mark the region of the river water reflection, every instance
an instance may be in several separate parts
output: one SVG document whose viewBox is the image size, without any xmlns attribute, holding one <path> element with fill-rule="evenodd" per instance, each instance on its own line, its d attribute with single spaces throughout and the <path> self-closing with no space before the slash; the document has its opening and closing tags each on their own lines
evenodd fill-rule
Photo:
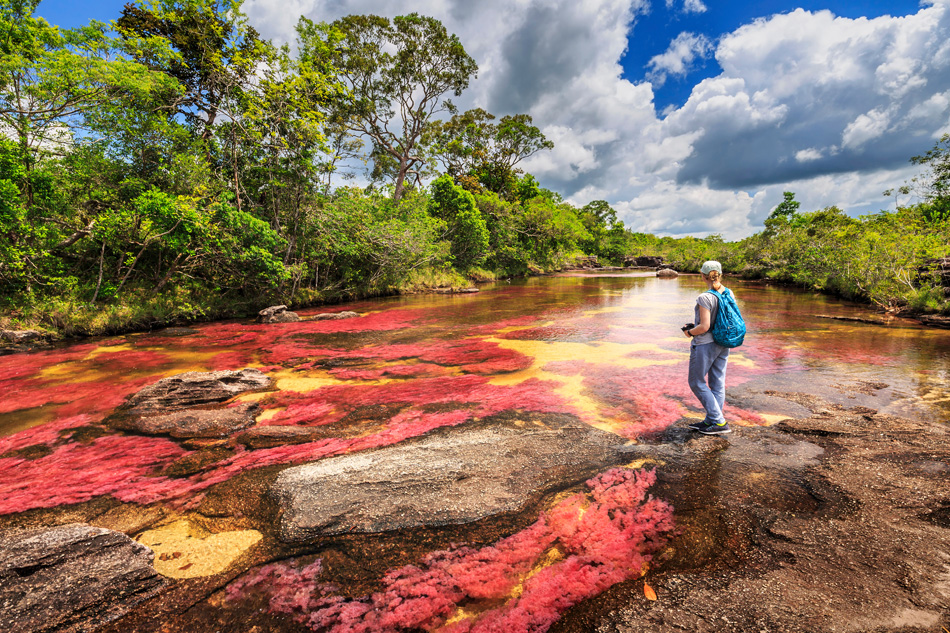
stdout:
<svg viewBox="0 0 950 633">
<path fill-rule="evenodd" d="M 543 568 L 557 569 L 562 580 L 605 551 L 571 550 L 563 530 L 618 535 L 615 517 L 622 509 L 638 527 L 623 538 L 665 542 L 664 510 L 643 500 L 648 480 L 595 479 L 584 489 L 573 484 L 507 524 L 495 521 L 489 530 L 423 534 L 377 546 L 393 550 L 362 575 L 327 571 L 333 558 L 322 544 L 290 550 L 279 543 L 266 502 L 266 485 L 287 466 L 398 444 L 437 430 L 504 416 L 565 416 L 617 436 L 617 443 L 663 443 L 664 431 L 703 416 L 685 381 L 689 342 L 678 328 L 691 317 L 695 296 L 705 288 L 696 276 L 663 281 L 643 272 L 606 276 L 573 274 L 496 284 L 477 294 L 417 296 L 366 301 L 337 308 L 361 313 L 349 319 L 266 325 L 224 322 L 104 339 L 0 359 L 0 520 L 12 525 L 57 524 L 76 517 L 126 532 L 156 550 L 156 569 L 174 579 L 217 577 L 219 587 L 250 569 L 205 608 L 208 620 L 225 621 L 262 608 L 289 629 L 349 630 L 358 625 L 370 630 L 490 630 L 493 625 L 545 630 L 569 606 L 550 604 Z M 936 423 L 950 421 L 950 334 L 905 323 L 884 326 L 829 318 L 874 316 L 867 308 L 793 290 L 735 281 L 732 286 L 750 329 L 744 345 L 733 352 L 728 368 L 726 417 L 734 426 L 764 426 L 809 412 L 775 393 L 801 392 L 849 407 L 859 406 Z M 116 431 L 101 423 L 127 396 L 162 377 L 189 371 L 236 369 L 256 366 L 276 380 L 277 390 L 238 398 L 259 403 L 256 426 L 309 429 L 304 441 L 263 443 L 235 437 L 181 440 Z M 644 572 L 652 550 L 640 548 L 641 558 L 611 562 L 615 571 L 577 585 L 574 603 Z M 386 612 L 386 600 L 411 601 L 397 590 L 399 581 L 434 587 L 406 619 L 370 622 L 368 613 Z M 470 569 L 476 559 L 508 579 L 492 592 L 462 589 L 458 568 Z M 529 598 L 547 610 L 531 622 L 518 605 Z M 491 546 L 462 553 L 450 545 L 461 541 Z M 619 511 L 615 492 L 622 486 L 630 498 Z M 255 565 L 286 557 L 283 568 Z M 334 553 L 363 546 L 356 540 Z M 304 586 L 310 598 L 294 601 Z M 603 505 L 603 525 L 593 521 Z"/>
</svg>

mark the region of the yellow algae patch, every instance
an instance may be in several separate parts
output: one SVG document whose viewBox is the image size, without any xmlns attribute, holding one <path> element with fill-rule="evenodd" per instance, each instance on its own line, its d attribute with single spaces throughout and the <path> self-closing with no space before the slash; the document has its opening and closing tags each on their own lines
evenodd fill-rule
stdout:
<svg viewBox="0 0 950 633">
<path fill-rule="evenodd" d="M 256 422 L 260 423 L 271 419 L 287 408 L 285 407 L 278 407 L 276 408 L 266 409 L 256 417 Z"/>
<path fill-rule="evenodd" d="M 521 596 L 524 590 L 524 584 L 531 578 L 536 575 L 544 569 L 564 559 L 564 554 L 557 548 L 555 547 L 548 550 L 525 576 L 520 583 L 513 588 L 511 595 L 511 599 L 515 599 Z M 580 514 L 582 514 L 587 511 L 582 508 Z"/>
<path fill-rule="evenodd" d="M 576 411 L 585 422 L 598 429 L 617 434 L 633 421 L 606 417 L 601 414 L 602 406 L 597 400 L 587 395 L 584 386 L 585 377 L 581 375 L 569 376 L 543 370 L 546 363 L 579 360 L 628 368 L 675 364 L 681 362 L 685 354 L 671 352 L 651 343 L 626 344 L 602 342 L 593 343 L 529 341 L 489 338 L 503 348 L 511 349 L 534 359 L 531 367 L 525 370 L 491 377 L 489 383 L 498 386 L 509 386 L 518 384 L 530 378 L 551 381 L 558 384 L 553 391 L 573 405 Z M 674 355 L 668 360 L 636 358 L 637 351 L 659 352 Z"/>
<path fill-rule="evenodd" d="M 130 344 L 119 344 L 121 345 L 105 346 L 101 346 L 90 351 L 86 358 L 87 359 L 91 359 L 102 354 L 109 353 L 113 353 L 127 351 L 133 351 L 135 348 Z"/>
<path fill-rule="evenodd" d="M 305 373 L 289 371 L 278 371 L 269 374 L 275 381 L 277 388 L 282 391 L 293 391 L 303 393 L 316 390 L 327 386 L 347 384 L 353 383 L 339 379 L 322 372 L 311 372 Z M 384 381 L 367 381 L 360 384 L 384 384 Z"/>
<path fill-rule="evenodd" d="M 144 532 L 138 536 L 136 540 L 152 549 L 155 554 L 154 568 L 164 576 L 181 579 L 211 576 L 223 571 L 242 554 L 262 539 L 262 534 L 255 530 L 240 530 L 213 534 L 186 519 L 182 519 L 155 529 Z"/>
<path fill-rule="evenodd" d="M 741 354 L 736 354 L 734 353 L 729 355 L 729 363 L 733 365 L 739 365 L 745 367 L 752 368 L 756 368 L 756 363 L 747 357 Z"/>
<path fill-rule="evenodd" d="M 583 360 L 589 362 L 610 364 L 632 369 L 649 366 L 677 364 L 682 358 L 673 358 L 669 360 L 661 360 L 638 358 L 633 355 L 639 351 L 644 351 L 677 354 L 652 343 L 644 343 L 628 344 L 605 342 L 588 343 L 501 339 L 492 337 L 485 340 L 498 344 L 502 348 L 519 352 L 535 359 L 534 366 L 542 366 L 550 362 Z"/>
</svg>

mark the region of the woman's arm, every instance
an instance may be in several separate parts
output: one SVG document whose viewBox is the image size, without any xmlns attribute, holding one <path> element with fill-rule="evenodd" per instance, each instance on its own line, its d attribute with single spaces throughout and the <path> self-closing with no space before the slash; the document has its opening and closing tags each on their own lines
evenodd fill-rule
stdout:
<svg viewBox="0 0 950 633">
<path fill-rule="evenodd" d="M 699 307 L 700 315 L 700 323 L 688 332 L 694 336 L 698 336 L 707 332 L 711 326 L 711 313 L 708 308 L 701 306 Z"/>
</svg>

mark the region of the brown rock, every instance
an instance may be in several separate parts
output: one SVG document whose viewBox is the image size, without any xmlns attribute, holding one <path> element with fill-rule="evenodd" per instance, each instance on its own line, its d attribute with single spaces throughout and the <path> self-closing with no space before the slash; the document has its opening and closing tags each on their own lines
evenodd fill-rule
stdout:
<svg viewBox="0 0 950 633">
<path fill-rule="evenodd" d="M 657 271 L 656 276 L 660 278 L 674 278 L 678 277 L 678 273 L 672 269 L 665 268 Z"/>
<path fill-rule="evenodd" d="M 239 394 L 250 392 L 264 391 L 272 388 L 274 381 L 259 370 L 246 368 L 238 371 L 189 372 L 169 377 L 147 386 L 127 399 L 124 409 L 143 415 L 173 411 L 222 403 Z"/>
<path fill-rule="evenodd" d="M 258 312 L 257 322 L 262 323 L 276 323 L 295 322 L 301 320 L 298 314 L 287 310 L 287 305 L 281 305 L 277 306 L 272 306 Z"/>
<path fill-rule="evenodd" d="M 33 341 L 40 340 L 43 336 L 41 332 L 34 330 L 0 330 L 0 340 L 7 341 L 16 344 L 25 343 Z"/>
<path fill-rule="evenodd" d="M 318 427 L 306 427 L 283 425 L 275 425 L 273 426 L 260 426 L 249 429 L 237 436 L 236 442 L 253 449 L 266 448 L 283 445 L 300 444 L 309 442 L 326 435 L 326 431 Z"/>
<path fill-rule="evenodd" d="M 109 423 L 111 427 L 151 435 L 169 435 L 176 438 L 215 438 L 226 437 L 237 431 L 253 426 L 259 407 L 256 403 L 242 403 L 236 406 L 216 409 L 196 409 L 176 411 L 165 415 L 135 415 L 135 409 L 128 415 L 118 415 L 110 418 Z"/>
<path fill-rule="evenodd" d="M 167 583 L 152 566 L 153 554 L 151 550 L 118 532 L 79 524 L 71 524 L 60 527 L 12 531 L 0 534 L 0 630 L 10 633 L 40 633 L 48 631 L 75 633 L 93 630 L 102 624 L 120 617 L 136 604 L 158 592 Z"/>
</svg>

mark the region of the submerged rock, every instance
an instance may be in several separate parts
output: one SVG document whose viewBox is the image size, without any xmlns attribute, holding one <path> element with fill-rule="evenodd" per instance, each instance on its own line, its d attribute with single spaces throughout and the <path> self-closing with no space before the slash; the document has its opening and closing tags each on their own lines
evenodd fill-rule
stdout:
<svg viewBox="0 0 950 633">
<path fill-rule="evenodd" d="M 320 313 L 309 318 L 309 320 L 319 321 L 326 320 L 334 320 L 359 317 L 359 313 L 351 311 L 340 311 L 342 312 L 328 313 Z"/>
<path fill-rule="evenodd" d="M 283 509 L 280 537 L 287 542 L 302 542 L 325 535 L 348 533 L 375 533 L 411 527 L 470 523 L 505 512 L 514 512 L 546 492 L 572 485 L 624 460 L 623 438 L 576 422 L 529 423 L 519 426 L 494 423 L 436 433 L 424 438 L 370 452 L 334 457 L 282 471 L 271 490 Z"/>
<path fill-rule="evenodd" d="M 318 427 L 306 427 L 282 425 L 252 427 L 235 438 L 236 443 L 255 449 L 305 443 L 327 436 L 328 430 Z"/>
<path fill-rule="evenodd" d="M 301 320 L 297 313 L 289 311 L 286 305 L 280 305 L 278 306 L 272 306 L 259 311 L 257 321 L 259 323 L 276 323 L 295 322 Z"/>
<path fill-rule="evenodd" d="M 268 390 L 273 387 L 274 381 L 259 370 L 246 368 L 238 371 L 231 370 L 208 372 L 189 372 L 162 379 L 146 387 L 129 397 L 124 408 L 130 413 L 148 414 L 152 415 L 196 407 L 220 404 L 242 393 Z"/>
<path fill-rule="evenodd" d="M 110 427 L 128 430 L 150 435 L 168 435 L 180 439 L 203 438 L 217 438 L 226 437 L 237 431 L 253 426 L 259 407 L 256 403 L 243 403 L 237 406 L 215 409 L 198 409 L 177 411 L 163 415 L 135 415 L 133 411 L 128 415 L 117 415 L 110 419 Z"/>
<path fill-rule="evenodd" d="M 10 633 L 71 632 L 89 631 L 126 613 L 130 608 L 160 590 L 167 582 L 153 567 L 153 554 L 151 550 L 118 532 L 78 523 L 49 529 L 19 530 L 0 534 L 0 630 Z"/>
</svg>

